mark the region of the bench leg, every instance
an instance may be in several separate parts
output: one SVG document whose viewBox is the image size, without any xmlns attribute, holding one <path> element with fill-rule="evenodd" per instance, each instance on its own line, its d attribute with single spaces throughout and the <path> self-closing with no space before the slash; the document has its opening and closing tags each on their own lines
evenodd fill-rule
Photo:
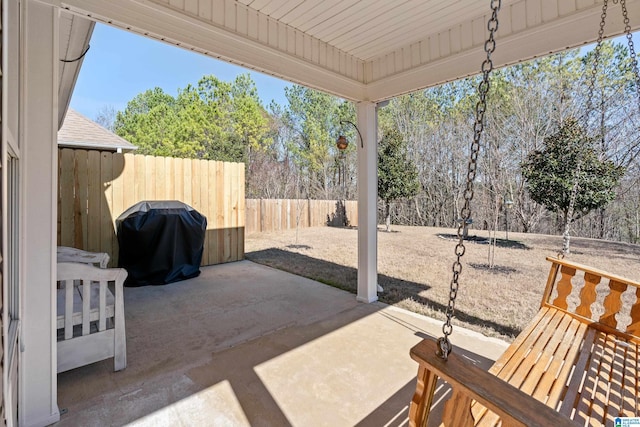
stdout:
<svg viewBox="0 0 640 427">
<path fill-rule="evenodd" d="M 432 372 L 420 365 L 418 371 L 416 389 L 410 405 L 409 416 L 409 425 L 412 427 L 426 427 L 433 400 L 438 377 Z"/>
<path fill-rule="evenodd" d="M 125 325 L 124 310 L 122 302 L 116 299 L 116 309 L 114 323 L 114 371 L 117 371 L 125 369 L 127 365 L 126 348 L 126 336 Z"/>
</svg>

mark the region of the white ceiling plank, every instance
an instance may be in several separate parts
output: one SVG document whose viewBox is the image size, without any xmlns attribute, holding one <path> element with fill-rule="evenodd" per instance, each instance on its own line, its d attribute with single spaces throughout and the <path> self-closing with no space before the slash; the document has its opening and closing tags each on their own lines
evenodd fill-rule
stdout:
<svg viewBox="0 0 640 427">
<path fill-rule="evenodd" d="M 247 9 L 248 19 L 248 33 L 247 33 L 249 37 L 255 40 L 259 38 L 259 16 L 258 12 L 252 9 Z"/>
<path fill-rule="evenodd" d="M 317 24 L 312 20 L 308 21 L 309 25 L 315 24 L 306 30 L 309 34 L 322 40 L 328 39 L 328 37 L 338 32 L 342 34 L 346 28 L 356 27 L 362 25 L 375 17 L 393 10 L 394 4 L 386 0 L 378 0 L 376 1 L 370 0 L 368 6 L 362 11 L 357 8 L 360 3 L 353 6 L 354 10 L 353 13 L 344 14 L 330 20 L 324 20 L 321 24 Z"/>
<path fill-rule="evenodd" d="M 461 12 L 456 9 L 453 4 L 448 4 L 435 11 L 416 7 L 409 3 L 395 9 L 392 17 L 385 14 L 379 16 L 366 23 L 366 27 L 354 28 L 337 37 L 326 40 L 347 52 L 354 48 L 399 37 L 404 39 L 405 43 L 409 41 L 415 41 L 423 38 L 425 34 L 439 32 L 449 27 L 444 23 L 448 21 L 447 17 L 455 16 Z M 462 13 L 473 16 L 471 9 Z M 473 10 L 480 9 L 476 5 Z M 409 36 L 413 40 L 406 40 Z M 487 5 L 482 2 L 483 7 Z"/>
<path fill-rule="evenodd" d="M 483 18 L 478 18 L 473 20 L 471 25 L 472 31 L 472 35 L 473 45 L 479 45 L 486 40 L 486 20 L 483 16 Z"/>
<path fill-rule="evenodd" d="M 268 27 L 268 17 L 262 14 L 258 14 L 258 39 L 262 44 L 268 45 L 269 40 Z"/>
<path fill-rule="evenodd" d="M 367 1 L 365 5 L 361 0 L 352 0 L 344 1 L 337 1 L 335 5 L 331 4 L 327 5 L 327 7 L 317 13 L 304 15 L 300 16 L 299 21 L 295 24 L 303 31 L 308 32 L 315 37 L 317 37 L 311 29 L 326 22 L 334 22 L 338 16 L 349 21 L 358 16 L 359 12 L 370 6 L 371 1 Z"/>
<path fill-rule="evenodd" d="M 224 23 L 225 27 L 233 31 L 237 31 L 236 9 L 237 3 L 227 3 L 225 6 L 225 14 Z"/>
<path fill-rule="evenodd" d="M 198 15 L 202 18 L 206 20 L 211 20 L 212 18 L 211 13 L 212 15 L 212 4 L 211 0 L 199 0 L 198 11 Z"/>
<path fill-rule="evenodd" d="M 304 53 L 304 35 L 303 33 L 299 31 L 295 31 L 295 55 L 301 58 L 303 57 Z"/>
<path fill-rule="evenodd" d="M 184 9 L 185 11 L 194 15 L 198 15 L 198 0 L 184 0 Z"/>
<path fill-rule="evenodd" d="M 451 52 L 450 37 L 450 33 L 448 30 L 447 32 L 443 32 L 439 33 L 438 38 L 440 50 L 440 55 L 444 57 L 448 57 L 449 56 Z"/>
<path fill-rule="evenodd" d="M 364 60 L 368 60 L 377 55 L 378 51 L 387 51 L 400 48 L 405 45 L 413 43 L 432 35 L 434 33 L 427 34 L 423 31 L 414 31 L 410 32 L 410 37 L 416 37 L 420 35 L 421 39 L 412 38 L 408 40 L 408 36 L 400 31 L 394 31 L 394 33 L 381 34 L 377 36 L 356 45 L 352 42 L 345 44 L 337 44 L 340 48 L 351 53 L 356 56 Z"/>
<path fill-rule="evenodd" d="M 505 34 L 511 34 L 512 30 L 511 10 L 511 6 L 502 9 L 499 16 L 498 15 L 499 21 L 499 26 L 497 36 L 498 38 Z M 559 0 L 551 0 L 557 3 Z"/>
<path fill-rule="evenodd" d="M 561 16 L 570 14 L 576 11 L 576 4 L 574 0 L 570 0 L 572 1 L 557 1 L 559 13 Z"/>
<path fill-rule="evenodd" d="M 344 9 L 342 3 L 350 2 L 355 0 L 325 0 L 321 1 L 311 0 L 306 0 L 306 1 L 294 9 L 293 9 L 281 18 L 282 21 L 289 25 L 299 28 L 304 22 L 312 17 L 322 13 L 323 11 L 332 10 L 335 8 Z"/>
<path fill-rule="evenodd" d="M 429 38 L 429 46 L 430 56 L 429 60 L 432 61 L 441 57 L 440 52 L 439 40 L 437 36 L 438 35 Z"/>
<path fill-rule="evenodd" d="M 530 27 L 534 26 L 538 24 L 542 21 L 542 17 L 541 2 L 540 0 L 527 0 L 526 5 L 526 10 L 527 26 Z"/>
<path fill-rule="evenodd" d="M 275 19 L 280 20 L 282 16 L 286 14 L 297 7 L 302 4 L 306 0 L 297 0 L 293 1 L 288 1 L 280 3 L 272 2 L 262 8 L 261 12 L 266 14 Z"/>
<path fill-rule="evenodd" d="M 277 0 L 255 0 L 248 6 L 251 7 L 251 8 L 260 12 L 262 11 L 262 8 L 266 7 L 270 2 L 275 1 L 279 1 Z M 280 0 L 283 1 L 288 1 L 286 0 Z"/>
<path fill-rule="evenodd" d="M 576 0 L 576 5 L 577 9 L 583 9 L 583 8 L 591 6 L 597 3 L 600 3 L 593 0 Z M 616 3 L 618 2 L 613 2 Z"/>
<path fill-rule="evenodd" d="M 287 52 L 293 55 L 295 55 L 296 51 L 295 46 L 296 48 L 296 31 L 291 27 L 287 27 Z"/>
<path fill-rule="evenodd" d="M 288 38 L 288 27 L 281 24 L 278 28 L 278 48 L 283 51 L 286 52 L 288 51 L 288 44 L 287 46 Z"/>
<path fill-rule="evenodd" d="M 239 33 L 244 34 L 248 34 L 249 30 L 248 25 L 248 12 L 247 8 L 241 7 L 236 7 L 236 28 Z"/>
<path fill-rule="evenodd" d="M 512 31 L 515 32 L 521 31 L 527 28 L 527 21 L 526 4 L 523 2 L 512 5 L 511 12 Z"/>
<path fill-rule="evenodd" d="M 462 49 L 461 37 L 460 26 L 453 28 L 449 30 L 450 47 L 451 52 L 454 53 L 460 52 Z"/>
<path fill-rule="evenodd" d="M 219 25 L 223 26 L 225 22 L 225 0 L 213 0 L 212 7 L 212 14 L 213 22 Z"/>
<path fill-rule="evenodd" d="M 267 24 L 268 26 L 268 43 L 273 46 L 278 46 L 279 44 L 279 40 L 278 31 L 280 26 L 277 21 L 270 19 L 269 19 Z"/>
<path fill-rule="evenodd" d="M 174 7 L 179 9 L 183 9 L 184 7 L 184 0 L 169 0 L 169 4 Z"/>
<path fill-rule="evenodd" d="M 326 67 L 327 65 L 327 44 L 323 42 L 319 41 L 319 62 L 320 66 Z"/>
<path fill-rule="evenodd" d="M 415 43 L 410 47 L 411 55 L 411 67 L 415 67 L 419 65 L 420 65 L 420 47 L 419 43 Z"/>
<path fill-rule="evenodd" d="M 541 6 L 542 14 L 542 18 L 545 23 L 549 21 L 557 18 L 559 14 L 558 9 L 558 4 L 557 0 L 542 0 Z"/>
</svg>

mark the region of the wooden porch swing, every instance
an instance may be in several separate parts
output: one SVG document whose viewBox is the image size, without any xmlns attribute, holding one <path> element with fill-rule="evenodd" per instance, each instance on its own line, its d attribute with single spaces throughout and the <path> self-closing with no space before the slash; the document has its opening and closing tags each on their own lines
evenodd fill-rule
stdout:
<svg viewBox="0 0 640 427">
<path fill-rule="evenodd" d="M 487 372 L 474 365 L 467 359 L 453 353 L 449 337 L 452 332 L 451 318 L 454 312 L 462 257 L 465 251 L 462 226 L 458 228 L 459 240 L 455 251 L 457 258 L 453 265 L 453 278 L 450 285 L 450 298 L 443 330 L 444 336 L 436 340 L 427 338 L 410 350 L 411 357 L 419 364 L 416 389 L 410 408 L 410 426 L 426 426 L 433 403 L 439 378 L 449 383 L 452 392 L 442 411 L 441 425 L 457 427 L 466 426 L 537 426 L 614 425 L 617 417 L 640 417 L 640 378 L 638 357 L 640 353 L 640 283 L 563 259 L 547 258 L 552 264 L 538 314 Z M 492 15 L 488 23 L 489 37 L 485 45 L 487 56 L 482 66 L 483 79 L 479 86 L 479 100 L 476 110 L 476 118 L 462 218 L 469 218 L 480 138 L 483 130 L 483 120 L 489 83 L 488 77 L 493 67 L 491 56 L 495 48 L 494 35 L 498 27 L 497 13 L 500 7 L 500 0 L 491 0 Z M 627 36 L 638 84 L 637 67 L 624 0 L 619 0 L 622 7 Z M 601 44 L 607 5 L 604 0 L 598 44 Z"/>
</svg>

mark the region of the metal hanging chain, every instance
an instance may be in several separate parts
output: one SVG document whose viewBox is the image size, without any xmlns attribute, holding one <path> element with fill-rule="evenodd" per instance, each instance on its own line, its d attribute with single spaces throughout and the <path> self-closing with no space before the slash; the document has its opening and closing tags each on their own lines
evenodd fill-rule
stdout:
<svg viewBox="0 0 640 427">
<path fill-rule="evenodd" d="M 631 27 L 629 21 L 628 13 L 626 5 L 626 0 L 620 0 L 621 8 L 622 10 L 623 20 L 625 27 L 624 31 L 628 42 L 630 59 L 635 79 L 635 85 L 636 91 L 638 98 L 638 107 L 640 110 L 640 73 L 634 45 L 633 38 L 631 32 Z"/>
<path fill-rule="evenodd" d="M 604 0 L 599 27 L 597 43 L 594 49 L 594 58 L 589 81 L 588 86 L 587 104 L 586 108 L 585 121 L 587 125 L 593 106 L 593 99 L 597 78 L 597 71 L 598 71 L 604 34 L 608 5 L 608 0 Z"/>
<path fill-rule="evenodd" d="M 474 195 L 474 184 L 477 168 L 477 160 L 480 147 L 480 142 L 484 127 L 484 116 L 486 111 L 487 97 L 490 87 L 489 75 L 493 69 L 493 63 L 491 56 L 496 47 L 495 34 L 498 29 L 498 23 L 497 14 L 501 6 L 501 0 L 491 0 L 490 4 L 492 13 L 487 25 L 489 36 L 484 45 L 486 58 L 481 65 L 482 79 L 478 86 L 479 99 L 476 105 L 476 117 L 473 130 L 474 134 L 472 142 L 464 195 L 464 203 L 461 213 L 462 219 L 457 229 L 458 242 L 455 248 L 456 259 L 452 267 L 453 277 L 450 283 L 449 302 L 445 313 L 446 319 L 442 328 L 444 336 L 438 339 L 438 356 L 446 361 L 452 349 L 449 337 L 453 330 L 451 321 L 455 312 L 455 303 L 459 287 L 459 278 L 462 268 L 461 259 L 465 252 L 464 237 L 464 228 L 471 217 L 470 204 Z"/>
<path fill-rule="evenodd" d="M 608 0 L 604 0 L 602 9 L 601 18 L 596 46 L 594 49 L 594 59 L 588 84 L 588 90 L 587 105 L 585 117 L 587 123 L 593 108 L 593 96 L 595 89 L 603 40 L 608 6 Z M 620 3 L 623 18 L 623 22 L 625 26 L 624 31 L 627 39 L 629 50 L 629 55 L 631 62 L 631 66 L 635 80 L 635 87 L 638 100 L 638 107 L 640 110 L 640 71 L 631 30 L 630 22 L 626 5 L 626 0 L 612 0 L 614 4 Z"/>
<path fill-rule="evenodd" d="M 593 107 L 593 99 L 597 78 L 597 73 L 599 66 L 608 6 L 608 0 L 604 0 L 602 10 L 597 42 L 594 51 L 594 59 L 588 86 L 587 108 L 585 114 L 585 128 L 588 128 L 589 119 L 591 115 Z M 614 4 L 620 3 L 623 17 L 624 29 L 628 43 L 630 60 L 635 79 L 635 87 L 638 100 L 638 107 L 640 110 L 640 72 L 638 66 L 638 62 L 631 32 L 631 28 L 626 5 L 626 0 L 612 0 Z M 574 176 L 574 180 L 570 197 L 568 211 L 567 215 L 570 222 L 573 215 L 579 187 L 579 175 L 581 171 L 581 164 L 579 161 Z M 569 223 L 563 235 L 564 241 L 561 255 L 564 257 L 568 252 L 567 241 L 570 223 Z M 602 99 L 602 112 L 604 115 L 604 99 Z M 604 141 L 604 131 L 601 137 Z M 601 122 L 601 130 L 604 127 Z"/>
<path fill-rule="evenodd" d="M 604 0 L 602 8 L 601 17 L 596 45 L 594 49 L 594 56 L 593 63 L 588 84 L 588 90 L 586 110 L 584 116 L 585 128 L 587 130 L 593 107 L 593 99 L 597 78 L 597 74 L 600 60 L 607 14 L 608 4 L 608 0 Z M 567 214 L 568 222 L 563 233 L 563 242 L 562 251 L 558 254 L 558 258 L 563 258 L 568 254 L 569 248 L 568 239 L 569 241 L 569 233 L 571 222 L 575 209 L 575 205 L 579 189 L 579 177 L 582 168 L 582 164 L 579 160 L 575 169 Z M 623 12 L 627 8 L 623 6 Z M 618 0 L 613 0 L 615 4 Z M 620 0 L 624 3 L 625 0 Z"/>
</svg>

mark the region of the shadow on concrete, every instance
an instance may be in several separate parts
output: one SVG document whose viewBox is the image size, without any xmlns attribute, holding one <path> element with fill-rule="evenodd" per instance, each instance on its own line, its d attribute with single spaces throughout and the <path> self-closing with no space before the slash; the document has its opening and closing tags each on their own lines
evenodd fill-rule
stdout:
<svg viewBox="0 0 640 427">
<path fill-rule="evenodd" d="M 384 426 L 406 426 L 409 413 L 409 404 L 415 390 L 417 381 L 413 380 L 408 382 L 400 389 L 372 412 L 358 423 L 356 427 L 378 427 L 381 419 L 389 421 Z M 439 379 L 433 399 L 434 404 L 430 412 L 429 422 L 429 426 L 439 426 L 444 402 L 450 397 L 451 392 L 451 388 L 449 384 Z M 457 354 L 465 358 L 475 365 L 487 371 L 493 365 L 494 361 L 454 345 L 453 351 Z M 423 339 L 428 337 L 426 334 L 418 332 L 415 335 Z"/>
<path fill-rule="evenodd" d="M 312 279 L 350 292 L 355 294 L 357 290 L 357 269 L 301 254 L 277 248 L 268 249 L 246 253 L 246 258 L 252 261 Z M 394 277 L 378 274 L 378 284 L 384 288 L 384 292 L 379 295 L 380 301 L 392 305 L 404 300 L 408 297 L 412 300 L 442 313 L 446 312 L 446 305 L 425 297 L 419 293 L 432 288 L 428 284 L 413 282 Z M 483 325 L 507 336 L 517 336 L 522 330 L 509 325 L 504 325 L 493 320 L 475 316 L 460 310 L 456 310 L 456 319 L 469 324 Z"/>
<path fill-rule="evenodd" d="M 63 373 L 58 375 L 58 405 L 67 411 L 57 426 L 98 425 L 122 425 L 133 422 L 151 425 L 160 420 L 176 420 L 176 425 L 194 425 L 220 420 L 229 414 L 229 401 L 219 399 L 219 388 L 225 389 L 240 416 L 233 424 L 290 426 L 292 422 L 281 399 L 260 374 L 260 369 L 293 351 L 379 312 L 383 305 L 357 303 L 351 295 L 306 279 L 245 261 L 204 268 L 200 277 L 159 287 L 126 288 L 125 293 L 128 365 L 125 370 L 113 373 L 113 360 L 106 360 Z M 366 418 L 376 425 L 386 425 L 386 415 L 407 404 L 412 396 L 408 385 Z M 286 376 L 304 376 L 304 371 L 288 367 Z M 401 351 L 408 357 L 408 348 Z"/>
</svg>

